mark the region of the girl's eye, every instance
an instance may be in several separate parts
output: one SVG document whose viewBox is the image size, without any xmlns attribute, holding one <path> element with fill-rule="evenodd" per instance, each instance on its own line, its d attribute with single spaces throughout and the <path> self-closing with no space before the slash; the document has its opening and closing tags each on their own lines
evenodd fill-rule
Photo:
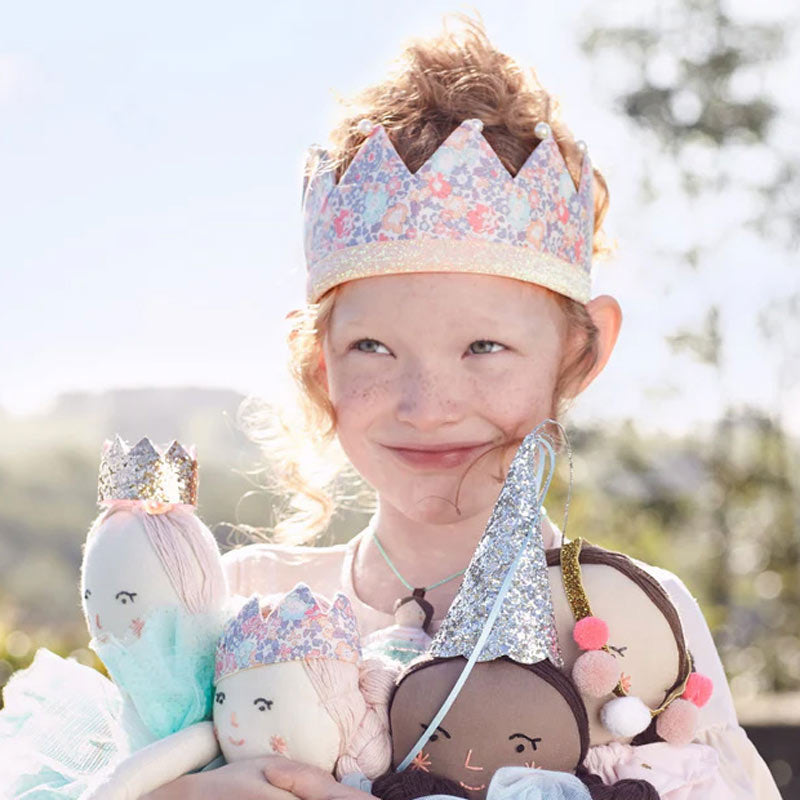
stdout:
<svg viewBox="0 0 800 800">
<path fill-rule="evenodd" d="M 476 355 L 498 352 L 503 349 L 505 349 L 504 345 L 490 340 L 477 340 L 471 343 L 468 348 L 470 353 Z"/>
<path fill-rule="evenodd" d="M 222 705 L 225 699 L 225 693 L 223 692 L 217 692 L 215 695 L 215 702 L 221 705 Z"/>
<path fill-rule="evenodd" d="M 115 595 L 115 599 L 119 600 L 122 604 L 133 603 L 137 593 L 133 592 L 124 591 L 120 591 Z"/>
<path fill-rule="evenodd" d="M 355 342 L 351 347 L 352 349 L 367 353 L 384 353 L 389 354 L 389 350 L 386 346 L 374 339 L 362 339 Z"/>
</svg>

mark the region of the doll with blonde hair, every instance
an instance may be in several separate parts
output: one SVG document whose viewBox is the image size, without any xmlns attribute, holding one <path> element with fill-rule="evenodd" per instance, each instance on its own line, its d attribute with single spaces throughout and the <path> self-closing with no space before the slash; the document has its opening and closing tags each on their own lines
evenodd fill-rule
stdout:
<svg viewBox="0 0 800 800">
<path fill-rule="evenodd" d="M 622 321 L 619 305 L 609 296 L 591 297 L 592 261 L 605 250 L 601 227 L 610 200 L 606 182 L 592 162 L 591 148 L 571 135 L 555 99 L 533 74 L 493 47 L 480 23 L 468 19 L 461 29 L 409 44 L 393 73 L 354 98 L 325 148 L 312 148 L 305 172 L 303 199 L 308 304 L 290 314 L 290 368 L 298 386 L 297 419 L 265 425 L 252 413 L 251 424 L 290 494 L 294 513 L 275 527 L 275 543 L 255 544 L 225 555 L 224 562 L 232 590 L 243 595 L 290 589 L 301 579 L 328 597 L 341 590 L 349 596 L 364 637 L 393 625 L 395 603 L 417 589 L 433 609 L 430 630 L 435 635 L 484 529 L 515 451 L 524 436 L 547 418 L 554 417 L 594 380 L 609 359 Z M 697 604 L 675 575 L 653 571 L 679 610 L 697 667 L 714 681 L 716 698 L 704 708 L 696 738 L 719 752 L 720 770 L 732 797 L 778 797 L 769 772 L 738 724 L 717 652 Z M 308 800 L 347 796 L 358 790 L 336 784 L 329 775 L 273 757 L 241 761 L 214 772 L 182 779 L 154 794 L 152 799 L 178 797 L 188 787 L 199 797 L 241 793 L 249 797 L 274 797 L 278 789 Z M 378 508 L 367 527 L 343 545 L 308 547 L 336 511 L 344 467 L 352 468 L 375 493 Z M 545 519 L 541 528 L 546 547 L 557 544 L 554 528 Z"/>
</svg>

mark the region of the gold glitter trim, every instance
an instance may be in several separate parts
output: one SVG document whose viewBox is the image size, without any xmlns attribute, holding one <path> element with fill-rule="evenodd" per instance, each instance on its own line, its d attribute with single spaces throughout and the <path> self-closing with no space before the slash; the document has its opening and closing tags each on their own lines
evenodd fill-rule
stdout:
<svg viewBox="0 0 800 800">
<path fill-rule="evenodd" d="M 651 710 L 651 718 L 655 718 L 663 712 L 671 702 L 682 695 L 686 690 L 687 685 L 693 671 L 693 662 L 691 654 L 687 652 L 688 660 L 688 670 L 686 675 L 682 682 L 671 692 L 668 695 L 664 701 L 658 708 Z"/>
<path fill-rule="evenodd" d="M 439 239 L 430 237 L 376 242 L 344 248 L 329 254 L 310 268 L 307 286 L 308 301 L 313 304 L 333 286 L 352 280 L 383 275 L 430 272 L 452 272 L 497 275 L 534 283 L 583 303 L 590 299 L 591 277 L 577 266 L 552 255 L 536 251 L 529 246 L 472 240 Z"/>
<path fill-rule="evenodd" d="M 98 481 L 98 504 L 105 504 L 117 500 L 141 501 L 155 503 L 197 505 L 198 474 L 196 459 L 175 440 L 163 455 L 146 436 L 132 447 L 117 435 L 113 442 L 105 448 L 101 458 Z"/>
<path fill-rule="evenodd" d="M 560 560 L 563 584 L 566 596 L 576 622 L 586 617 L 593 615 L 582 581 L 582 576 L 579 559 L 583 541 L 580 537 L 563 545 L 560 552 Z"/>
</svg>

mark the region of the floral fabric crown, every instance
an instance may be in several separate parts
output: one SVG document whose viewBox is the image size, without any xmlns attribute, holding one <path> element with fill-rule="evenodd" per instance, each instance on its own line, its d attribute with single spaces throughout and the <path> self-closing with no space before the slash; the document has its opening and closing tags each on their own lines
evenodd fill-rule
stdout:
<svg viewBox="0 0 800 800">
<path fill-rule="evenodd" d="M 113 440 L 105 442 L 101 458 L 98 481 L 98 505 L 108 505 L 118 501 L 141 502 L 149 512 L 156 513 L 165 510 L 172 504 L 196 506 L 197 502 L 198 468 L 194 447 L 186 449 L 175 440 L 163 453 L 146 436 L 133 446 L 128 445 L 118 434 Z"/>
<path fill-rule="evenodd" d="M 580 183 L 577 189 L 547 123 L 539 123 L 534 131 L 541 141 L 513 178 L 482 134 L 483 122 L 470 118 L 459 125 L 416 173 L 411 173 L 395 149 L 383 127 L 362 119 L 358 130 L 368 136 L 337 185 L 327 152 L 317 146 L 308 153 L 303 204 L 308 301 L 315 302 L 334 285 L 357 278 L 412 272 L 466 272 L 499 275 L 535 283 L 584 303 L 590 299 L 591 260 L 594 225 L 593 172 L 584 143 L 578 145 L 583 154 Z"/>
<path fill-rule="evenodd" d="M 309 659 L 325 659 L 356 663 L 361 659 L 360 640 L 356 619 L 349 598 L 338 592 L 331 603 L 313 594 L 307 585 L 299 583 L 273 606 L 262 609 L 258 595 L 252 596 L 233 619 L 228 622 L 217 646 L 214 683 L 245 669 L 279 663 Z"/>
</svg>

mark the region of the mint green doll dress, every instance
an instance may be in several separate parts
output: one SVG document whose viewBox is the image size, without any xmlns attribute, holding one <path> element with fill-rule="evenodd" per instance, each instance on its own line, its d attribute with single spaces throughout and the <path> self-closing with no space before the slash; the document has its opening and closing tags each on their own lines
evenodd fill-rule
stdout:
<svg viewBox="0 0 800 800">
<path fill-rule="evenodd" d="M 0 798 L 19 800 L 80 800 L 122 760 L 144 746 L 195 723 L 211 718 L 215 648 L 223 627 L 225 612 L 189 614 L 181 606 L 156 610 L 146 618 L 140 637 L 93 639 L 90 645 L 105 664 L 112 681 L 93 669 L 41 648 L 30 667 L 14 674 L 3 691 L 4 708 L 0 713 Z"/>
</svg>

